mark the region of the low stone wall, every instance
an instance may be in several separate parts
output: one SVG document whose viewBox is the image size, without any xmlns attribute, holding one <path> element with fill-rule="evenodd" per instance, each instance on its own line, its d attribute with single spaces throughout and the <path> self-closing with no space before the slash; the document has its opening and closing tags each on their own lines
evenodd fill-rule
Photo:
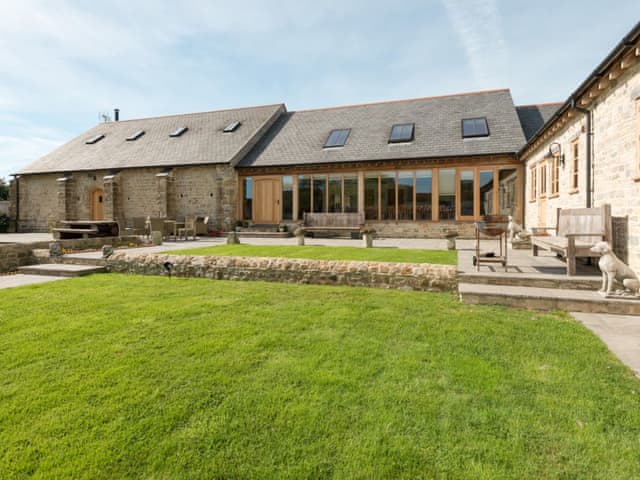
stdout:
<svg viewBox="0 0 640 480">
<path fill-rule="evenodd" d="M 108 270 L 115 272 L 149 275 L 167 275 L 164 263 L 169 261 L 172 265 L 172 275 L 183 277 L 195 277 L 226 280 L 253 280 L 302 284 L 341 285 L 425 291 L 454 291 L 458 288 L 456 266 L 446 265 L 349 261 L 324 261 L 318 260 L 251 257 L 225 257 L 187 256 L 117 252 L 107 260 Z"/>
<path fill-rule="evenodd" d="M 10 244 L 0 244 L 0 273 L 15 271 L 20 266 L 30 265 L 38 263 L 38 260 L 32 251 L 42 249 L 49 249 L 49 244 L 54 241 L 43 241 L 21 244 L 14 243 Z M 113 245 L 114 247 L 125 246 L 139 246 L 143 241 L 138 237 L 132 236 L 126 237 L 100 237 L 84 239 L 79 239 L 57 240 L 63 249 L 70 250 L 90 250 L 99 249 L 104 245 Z"/>
<path fill-rule="evenodd" d="M 0 273 L 15 271 L 20 266 L 35 264 L 37 261 L 33 253 L 33 249 L 30 245 L 16 244 L 7 244 L 3 245 L 0 245 Z"/>
<path fill-rule="evenodd" d="M 445 238 L 448 231 L 455 231 L 459 234 L 460 238 L 475 238 L 475 226 L 474 222 L 459 222 L 451 221 L 429 222 L 401 222 L 397 223 L 391 222 L 377 222 L 367 221 L 366 225 L 376 230 L 376 236 L 383 238 Z"/>
</svg>

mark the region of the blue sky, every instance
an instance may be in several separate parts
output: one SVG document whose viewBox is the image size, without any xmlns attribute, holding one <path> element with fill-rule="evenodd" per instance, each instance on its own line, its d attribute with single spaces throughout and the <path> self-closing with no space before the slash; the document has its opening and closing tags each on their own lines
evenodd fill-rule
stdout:
<svg viewBox="0 0 640 480">
<path fill-rule="evenodd" d="M 517 104 L 564 101 L 640 18 L 639 0 L 617 0 L 607 5 L 596 1 L 432 0 L 394 2 L 373 0 L 276 0 L 272 1 L 136 0 L 91 1 L 87 0 L 0 1 L 0 176 L 7 176 L 97 123 L 99 113 L 120 108 L 122 119 L 284 102 L 291 110 L 509 87 Z"/>
</svg>

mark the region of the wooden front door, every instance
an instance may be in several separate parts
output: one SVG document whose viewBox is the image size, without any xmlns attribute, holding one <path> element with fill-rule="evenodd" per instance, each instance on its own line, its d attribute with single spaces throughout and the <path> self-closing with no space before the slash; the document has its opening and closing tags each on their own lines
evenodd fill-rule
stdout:
<svg viewBox="0 0 640 480">
<path fill-rule="evenodd" d="M 91 220 L 104 220 L 104 190 L 99 188 L 94 190 L 92 194 Z"/>
<path fill-rule="evenodd" d="M 280 177 L 266 177 L 262 178 L 254 178 L 253 220 L 257 224 L 278 224 L 281 219 L 281 182 Z"/>
</svg>

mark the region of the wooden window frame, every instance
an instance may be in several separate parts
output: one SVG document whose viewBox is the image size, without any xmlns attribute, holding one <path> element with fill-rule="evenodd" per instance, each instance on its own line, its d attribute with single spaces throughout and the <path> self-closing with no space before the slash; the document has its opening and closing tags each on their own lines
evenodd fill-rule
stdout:
<svg viewBox="0 0 640 480">
<path fill-rule="evenodd" d="M 553 156 L 550 161 L 550 186 L 548 198 L 554 198 L 559 196 L 559 156 Z"/>
<path fill-rule="evenodd" d="M 529 168 L 530 181 L 529 202 L 536 202 L 538 194 L 537 173 L 537 165 L 534 165 Z"/>
<path fill-rule="evenodd" d="M 569 193 L 574 194 L 579 192 L 579 162 L 580 158 L 579 137 L 571 142 L 571 165 L 570 182 L 570 186 Z"/>
<path fill-rule="evenodd" d="M 546 160 L 538 163 L 538 181 L 539 187 L 538 198 L 547 198 L 547 164 Z"/>
</svg>

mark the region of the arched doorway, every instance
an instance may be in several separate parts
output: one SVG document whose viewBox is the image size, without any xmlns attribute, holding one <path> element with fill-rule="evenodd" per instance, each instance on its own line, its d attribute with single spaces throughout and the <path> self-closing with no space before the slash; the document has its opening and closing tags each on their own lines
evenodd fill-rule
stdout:
<svg viewBox="0 0 640 480">
<path fill-rule="evenodd" d="M 91 218 L 91 220 L 104 220 L 104 190 L 100 188 L 96 188 L 92 193 Z"/>
</svg>

